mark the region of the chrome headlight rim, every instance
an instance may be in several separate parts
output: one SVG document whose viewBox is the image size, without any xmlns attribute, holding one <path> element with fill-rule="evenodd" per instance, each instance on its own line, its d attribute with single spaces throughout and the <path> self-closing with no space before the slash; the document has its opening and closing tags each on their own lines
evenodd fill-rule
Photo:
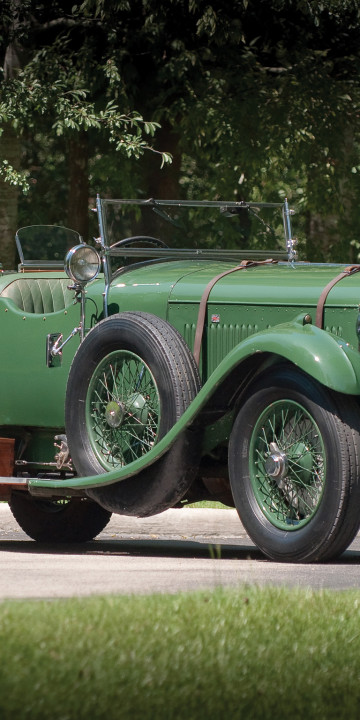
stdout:
<svg viewBox="0 0 360 720">
<path fill-rule="evenodd" d="M 65 272 L 71 280 L 82 285 L 84 285 L 93 280 L 97 277 L 100 271 L 101 263 L 100 257 L 97 251 L 89 245 L 82 243 L 71 248 L 66 255 L 64 265 Z"/>
</svg>

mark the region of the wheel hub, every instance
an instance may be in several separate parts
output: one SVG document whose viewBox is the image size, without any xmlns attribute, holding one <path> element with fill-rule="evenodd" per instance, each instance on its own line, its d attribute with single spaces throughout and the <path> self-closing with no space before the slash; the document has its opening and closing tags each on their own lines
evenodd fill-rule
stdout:
<svg viewBox="0 0 360 720">
<path fill-rule="evenodd" d="M 119 427 L 122 423 L 124 419 L 125 413 L 125 409 L 123 404 L 119 401 L 112 401 L 107 404 L 105 411 L 105 417 L 106 421 L 110 427 L 115 428 Z"/>
<path fill-rule="evenodd" d="M 273 477 L 278 481 L 282 479 L 287 475 L 288 469 L 288 462 L 287 457 L 285 453 L 281 452 L 276 443 L 270 442 L 270 448 L 271 454 L 266 458 L 265 463 L 265 469 L 268 476 Z"/>
<path fill-rule="evenodd" d="M 294 461 L 297 466 L 299 475 L 304 483 L 308 483 L 311 479 L 311 475 L 314 461 L 310 450 L 308 446 L 303 442 L 297 442 L 293 447 L 289 456 L 290 461 Z"/>
<path fill-rule="evenodd" d="M 149 416 L 149 410 L 147 402 L 144 396 L 139 393 L 134 393 L 133 395 L 129 396 L 127 404 L 127 410 L 129 417 L 129 425 L 131 425 L 132 433 L 138 437 L 142 437 L 148 422 Z"/>
<path fill-rule="evenodd" d="M 146 399 L 139 393 L 133 393 L 127 400 L 126 404 L 118 400 L 109 401 L 105 409 L 105 419 L 110 428 L 117 428 L 122 425 L 126 415 L 129 423 L 135 425 L 138 432 L 142 431 L 147 422 L 149 414 Z"/>
</svg>

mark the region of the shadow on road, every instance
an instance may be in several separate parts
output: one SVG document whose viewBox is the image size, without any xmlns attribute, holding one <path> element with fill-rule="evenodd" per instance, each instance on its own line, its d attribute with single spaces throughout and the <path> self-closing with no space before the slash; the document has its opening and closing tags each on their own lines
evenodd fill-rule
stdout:
<svg viewBox="0 0 360 720">
<path fill-rule="evenodd" d="M 99 555 L 114 556 L 155 557 L 198 558 L 248 560 L 262 561 L 267 563 L 271 562 L 255 546 L 245 543 L 236 545 L 220 543 L 208 543 L 204 541 L 141 539 L 119 539 L 110 540 L 96 540 L 86 543 L 56 544 L 40 543 L 29 540 L 0 540 L 0 552 L 31 554 L 39 555 L 43 554 L 83 556 Z M 342 565 L 360 565 L 360 550 L 353 550 L 349 549 L 337 559 L 323 564 Z"/>
<path fill-rule="evenodd" d="M 209 557 L 213 559 L 257 559 L 266 560 L 263 554 L 253 545 L 244 545 L 216 544 L 203 542 L 180 540 L 135 539 L 97 540 L 85 543 L 58 544 L 54 543 L 40 543 L 29 540 L 9 540 L 0 540 L 0 552 L 13 552 L 26 554 L 85 555 L 108 555 L 119 556 L 123 555 L 165 557 L 195 557 L 200 558 Z"/>
</svg>

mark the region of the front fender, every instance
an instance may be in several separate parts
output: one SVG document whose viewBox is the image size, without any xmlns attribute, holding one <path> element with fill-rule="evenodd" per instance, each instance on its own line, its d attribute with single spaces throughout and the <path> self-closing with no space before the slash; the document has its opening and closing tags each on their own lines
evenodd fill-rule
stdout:
<svg viewBox="0 0 360 720">
<path fill-rule="evenodd" d="M 335 391 L 351 395 L 360 395 L 360 353 L 340 338 L 330 334 L 310 324 L 303 324 L 301 315 L 301 319 L 279 325 L 252 336 L 242 343 L 229 354 L 228 360 L 233 353 L 237 358 L 237 363 L 241 362 L 252 353 L 265 352 L 277 355 L 291 362 L 325 386 Z"/>
<path fill-rule="evenodd" d="M 302 319 L 279 325 L 251 336 L 234 348 L 221 362 L 201 389 L 189 407 L 178 421 L 164 437 L 144 456 L 125 466 L 100 475 L 62 480 L 49 480 L 29 479 L 29 490 L 42 487 L 53 488 L 92 488 L 115 483 L 135 475 L 161 458 L 180 436 L 183 432 L 191 432 L 191 426 L 198 415 L 234 368 L 255 354 L 264 353 L 288 360 L 321 383 L 333 390 L 347 394 L 360 395 L 360 354 L 342 340 L 310 324 L 303 325 Z"/>
</svg>

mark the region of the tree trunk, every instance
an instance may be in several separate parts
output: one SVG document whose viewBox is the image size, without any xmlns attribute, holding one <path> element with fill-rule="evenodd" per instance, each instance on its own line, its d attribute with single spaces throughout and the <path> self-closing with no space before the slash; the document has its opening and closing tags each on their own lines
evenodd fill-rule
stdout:
<svg viewBox="0 0 360 720">
<path fill-rule="evenodd" d="M 179 183 L 181 164 L 180 136 L 171 124 L 167 120 L 163 120 L 161 128 L 156 133 L 156 147 L 165 152 L 169 152 L 173 157 L 172 163 L 165 165 L 160 171 L 159 166 L 159 156 L 148 152 L 144 157 L 144 162 L 146 177 L 146 184 L 148 196 L 158 199 L 177 199 L 179 196 Z"/>
<path fill-rule="evenodd" d="M 5 269 L 14 269 L 16 262 L 16 250 L 14 238 L 17 227 L 18 188 L 5 181 L 0 177 L 0 261 Z M 0 163 L 5 159 L 16 169 L 19 169 L 21 153 L 21 143 L 19 137 L 10 125 L 6 125 L 3 129 L 3 133 L 0 137 Z"/>
<path fill-rule="evenodd" d="M 88 162 L 88 134 L 84 131 L 80 131 L 76 138 L 69 140 L 68 149 L 69 185 L 67 225 L 78 232 L 86 242 L 88 237 L 88 213 L 89 191 Z"/>
<path fill-rule="evenodd" d="M 7 182 L 0 176 L 0 261 L 5 269 L 13 269 L 16 262 L 16 253 L 14 237 L 17 227 L 18 199 L 19 192 L 17 187 Z M 0 136 L 0 163 L 6 159 L 17 171 L 20 167 L 21 151 L 20 137 L 8 123 L 2 127 L 3 132 Z M 10 80 L 16 76 L 23 63 L 22 50 L 14 38 L 6 48 L 3 63 L 4 81 Z M 15 33 L 19 24 L 17 18 L 21 7 L 21 0 L 14 0 L 11 9 L 14 12 L 12 26 Z"/>
<path fill-rule="evenodd" d="M 351 169 L 357 165 L 357 151 L 353 127 L 349 124 L 344 124 L 342 132 L 342 145 L 334 151 L 333 163 L 334 167 L 334 189 L 329 208 L 325 194 L 324 198 L 319 197 L 317 203 L 319 211 L 313 210 L 307 213 L 306 224 L 307 248 L 306 259 L 313 261 L 324 262 L 330 261 L 344 263 L 355 262 L 357 257 L 357 251 L 350 241 L 358 237 L 358 226 L 357 213 L 353 216 L 354 211 L 357 207 L 356 198 L 356 188 L 353 183 L 354 179 Z M 321 188 L 321 179 L 318 168 L 324 172 L 317 157 L 313 170 L 308 170 L 308 187 L 313 189 L 319 196 L 319 188 Z M 336 204 L 334 209 L 333 197 L 336 197 Z"/>
<path fill-rule="evenodd" d="M 167 120 L 163 120 L 161 129 L 156 132 L 156 147 L 165 152 L 169 152 L 172 156 L 172 163 L 165 165 L 161 170 L 159 166 L 159 155 L 147 152 L 141 160 L 141 164 L 145 180 L 144 185 L 147 197 L 150 198 L 170 200 L 171 199 L 177 199 L 181 196 L 179 183 L 182 157 L 180 146 L 180 136 L 174 129 Z M 134 234 L 140 234 L 158 236 L 162 233 L 164 226 L 164 222 L 154 213 L 146 213 L 146 219 L 144 213 L 139 222 L 134 224 Z"/>
</svg>

